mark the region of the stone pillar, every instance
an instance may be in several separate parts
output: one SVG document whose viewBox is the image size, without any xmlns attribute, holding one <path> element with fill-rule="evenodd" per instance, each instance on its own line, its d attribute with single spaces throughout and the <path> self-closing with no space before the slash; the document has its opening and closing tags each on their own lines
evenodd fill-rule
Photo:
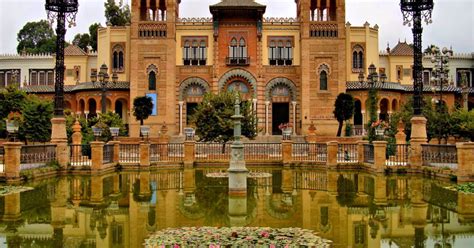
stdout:
<svg viewBox="0 0 474 248">
<path fill-rule="evenodd" d="M 404 131 L 404 125 L 402 121 L 403 120 L 400 120 L 397 127 L 397 133 L 395 137 L 396 139 L 396 143 L 399 144 L 406 144 L 406 135 Z"/>
<path fill-rule="evenodd" d="M 242 227 L 247 225 L 247 196 L 243 196 L 229 195 L 228 202 L 228 211 L 229 223 L 231 226 Z"/>
<path fill-rule="evenodd" d="M 292 161 L 293 160 L 292 155 L 292 149 L 293 141 L 291 140 L 282 140 L 282 156 L 283 164 L 285 165 L 289 165 Z"/>
<path fill-rule="evenodd" d="M 54 141 L 56 142 L 51 141 L 51 143 L 56 144 L 56 159 L 59 164 L 63 169 L 67 168 L 68 165 L 70 161 L 70 156 L 69 147 L 67 141 L 68 140 L 64 141 Z"/>
<path fill-rule="evenodd" d="M 8 143 L 4 143 L 4 171 L 6 179 L 6 180 L 11 182 L 20 181 L 20 171 L 21 151 L 22 143 L 20 142 L 6 142 Z"/>
<path fill-rule="evenodd" d="M 293 117 L 292 121 L 293 125 L 293 135 L 296 135 L 296 107 L 297 103 L 296 101 L 292 101 L 292 113 Z"/>
<path fill-rule="evenodd" d="M 95 204 L 99 204 L 102 203 L 103 199 L 103 178 L 100 176 L 92 176 L 91 179 L 91 199 L 90 197 L 91 202 Z"/>
<path fill-rule="evenodd" d="M 411 119 L 412 127 L 411 137 L 410 141 L 409 162 L 411 167 L 417 168 L 421 168 L 423 163 L 422 158 L 422 149 L 421 145 L 427 143 L 427 138 L 426 125 L 427 121 L 425 117 L 420 116 L 416 116 Z"/>
<path fill-rule="evenodd" d="M 92 163 L 91 170 L 94 171 L 98 171 L 102 170 L 103 166 L 103 156 L 104 142 L 98 141 L 93 141 L 95 142 L 90 142 L 91 150 L 91 157 Z"/>
<path fill-rule="evenodd" d="M 383 173 L 385 169 L 386 158 L 386 154 L 387 142 L 385 141 L 375 141 L 373 142 L 374 150 L 374 166 L 375 172 L 379 173 Z"/>
<path fill-rule="evenodd" d="M 458 217 L 461 223 L 465 223 L 470 222 L 474 217 L 474 198 L 471 194 L 463 193 L 459 192 L 458 195 L 457 207 Z"/>
<path fill-rule="evenodd" d="M 179 136 L 182 136 L 183 134 L 183 106 L 184 102 L 183 101 L 179 101 Z"/>
<path fill-rule="evenodd" d="M 4 197 L 4 210 L 3 208 L 4 213 L 2 217 L 2 221 L 13 221 L 18 220 L 21 216 L 21 212 L 20 205 L 21 207 L 20 197 L 20 193 L 13 193 L 5 196 Z"/>
<path fill-rule="evenodd" d="M 458 162 L 458 167 L 457 174 L 458 182 L 468 181 L 472 181 L 471 176 L 474 176 L 474 145 L 473 141 L 468 143 L 456 143 Z"/>
<path fill-rule="evenodd" d="M 139 148 L 140 150 L 140 167 L 149 167 L 150 165 L 150 144 L 146 142 L 142 141 L 140 144 Z"/>
<path fill-rule="evenodd" d="M 288 168 L 284 168 L 282 171 L 282 191 L 285 193 L 292 193 L 294 183 L 293 170 Z"/>
<path fill-rule="evenodd" d="M 120 161 L 120 141 L 110 141 L 109 144 L 113 145 L 113 158 L 112 160 L 114 164 L 118 164 Z"/>
<path fill-rule="evenodd" d="M 365 119 L 365 110 L 361 110 L 362 118 L 362 136 L 366 135 L 365 134 L 365 123 L 364 125 L 365 121 L 364 123 Z"/>
<path fill-rule="evenodd" d="M 363 141 L 358 141 L 357 143 L 358 147 L 357 145 L 358 151 L 358 161 L 361 165 L 362 163 L 363 165 L 365 156 L 364 151 L 364 146 L 365 144 L 369 144 L 369 141 L 365 140 L 361 140 Z"/>
<path fill-rule="evenodd" d="M 150 194 L 150 172 L 148 171 L 144 171 L 146 172 L 140 172 L 139 175 L 139 184 L 140 186 L 139 195 L 145 195 L 145 196 Z"/>
<path fill-rule="evenodd" d="M 184 144 L 184 164 L 185 168 L 192 168 L 194 167 L 195 153 L 195 141 L 185 141 Z"/>
<path fill-rule="evenodd" d="M 386 180 L 387 180 L 384 175 L 378 175 L 374 177 L 375 184 L 374 186 L 375 190 L 374 199 L 375 204 L 380 205 L 387 205 L 387 191 L 386 187 L 387 185 Z"/>
<path fill-rule="evenodd" d="M 196 187 L 195 173 L 195 169 L 191 168 L 184 168 L 183 175 L 183 184 L 184 192 L 187 193 L 192 193 L 195 191 Z"/>
<path fill-rule="evenodd" d="M 74 125 L 73 124 L 72 144 L 75 145 L 81 145 L 82 143 L 82 139 L 81 126 L 78 120 L 77 119 Z M 82 147 L 80 146 L 76 147 L 78 148 L 73 149 L 72 154 L 72 155 L 74 158 L 78 158 L 82 156 Z"/>
<path fill-rule="evenodd" d="M 327 159 L 326 164 L 328 168 L 336 168 L 337 166 L 338 145 L 338 142 L 334 141 L 332 141 L 327 143 Z"/>
<path fill-rule="evenodd" d="M 52 118 L 51 121 L 52 125 L 52 129 L 51 142 L 54 143 L 58 142 L 59 141 L 66 141 L 67 143 L 66 125 L 66 121 L 64 117 L 60 117 L 56 118 Z"/>
<path fill-rule="evenodd" d="M 270 101 L 266 101 L 265 104 L 265 135 L 269 135 L 269 107 Z"/>
</svg>

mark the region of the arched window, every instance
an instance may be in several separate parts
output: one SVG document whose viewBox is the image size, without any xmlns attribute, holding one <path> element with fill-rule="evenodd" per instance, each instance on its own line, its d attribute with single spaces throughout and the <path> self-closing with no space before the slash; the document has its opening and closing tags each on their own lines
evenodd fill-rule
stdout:
<svg viewBox="0 0 474 248">
<path fill-rule="evenodd" d="M 116 45 L 113 49 L 113 55 L 112 60 L 113 60 L 112 64 L 113 66 L 113 70 L 119 72 L 123 72 L 124 70 L 124 50 L 122 46 L 120 45 Z"/>
<path fill-rule="evenodd" d="M 327 88 L 327 73 L 326 71 L 322 71 L 320 74 L 320 90 L 327 90 L 328 86 Z"/>
<path fill-rule="evenodd" d="M 364 54 L 363 56 L 364 51 L 362 47 L 363 46 L 357 45 L 355 47 L 354 45 L 352 56 L 352 69 L 356 71 L 356 72 L 359 71 L 364 68 Z"/>
<path fill-rule="evenodd" d="M 202 65 L 206 65 L 207 55 L 206 43 L 205 41 L 201 41 L 199 46 L 199 50 L 200 56 L 199 55 L 200 60 L 199 64 Z"/>
<path fill-rule="evenodd" d="M 318 69 L 320 84 L 320 90 L 328 90 L 328 77 L 330 70 L 329 66 L 326 64 L 321 64 Z"/>
<path fill-rule="evenodd" d="M 276 65 L 277 63 L 277 51 L 275 41 L 271 41 L 269 44 L 269 64 L 272 65 Z"/>
<path fill-rule="evenodd" d="M 148 78 L 148 90 L 156 90 L 156 81 L 158 70 L 156 66 L 154 65 L 150 65 L 147 70 Z"/>
<path fill-rule="evenodd" d="M 184 65 L 189 65 L 191 64 L 190 60 L 191 61 L 190 42 L 189 41 L 185 41 L 183 49 L 183 59 Z"/>
<path fill-rule="evenodd" d="M 230 41 L 229 52 L 229 63 L 232 64 L 237 64 L 239 55 L 238 56 L 238 51 L 237 42 L 236 38 L 232 38 L 231 43 Z"/>
<path fill-rule="evenodd" d="M 239 54 L 240 52 L 239 57 L 242 58 L 246 58 L 247 56 L 247 50 L 246 43 L 244 38 L 241 38 L 239 42 L 239 51 L 240 49 Z"/>
</svg>

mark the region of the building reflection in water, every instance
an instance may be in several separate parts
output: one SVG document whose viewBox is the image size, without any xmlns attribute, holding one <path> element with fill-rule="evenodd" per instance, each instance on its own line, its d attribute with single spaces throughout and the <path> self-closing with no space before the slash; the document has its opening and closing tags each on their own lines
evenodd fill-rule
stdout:
<svg viewBox="0 0 474 248">
<path fill-rule="evenodd" d="M 219 168 L 208 169 L 188 169 L 133 173 L 121 173 L 96 176 L 65 177 L 31 183 L 35 190 L 0 197 L 0 246 L 19 247 L 141 247 L 145 238 L 152 232 L 166 228 L 189 226 L 248 226 L 299 227 L 314 230 L 325 238 L 333 240 L 336 247 L 464 247 L 474 241 L 474 196 L 456 193 L 445 188 L 448 184 L 418 177 L 398 176 L 389 177 L 358 173 L 342 173 L 330 171 L 291 169 L 269 169 L 262 171 L 272 174 L 272 178 L 252 178 L 248 180 L 248 197 L 228 197 L 227 178 L 208 178 L 207 173 L 219 171 Z"/>
</svg>

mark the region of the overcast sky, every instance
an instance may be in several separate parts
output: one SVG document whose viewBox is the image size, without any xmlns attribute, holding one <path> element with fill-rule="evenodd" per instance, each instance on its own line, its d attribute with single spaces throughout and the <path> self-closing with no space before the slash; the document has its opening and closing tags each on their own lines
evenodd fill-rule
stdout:
<svg viewBox="0 0 474 248">
<path fill-rule="evenodd" d="M 474 0 L 435 0 L 435 7 L 433 13 L 433 23 L 428 26 L 424 25 L 423 42 L 423 48 L 430 44 L 435 44 L 441 47 L 446 46 L 452 46 L 455 52 L 474 52 Z M 402 15 L 399 8 L 399 0 L 346 0 L 346 20 L 354 26 L 360 26 L 367 21 L 372 25 L 379 24 L 379 48 L 384 50 L 388 42 L 392 48 L 399 40 L 412 42 L 411 28 L 402 25 Z M 0 53 L 15 53 L 17 44 L 16 35 L 23 25 L 30 21 L 35 21 L 47 18 L 44 9 L 45 0 L 0 0 Z M 105 24 L 103 0 L 79 0 L 80 4 L 76 27 L 68 29 L 66 38 L 69 42 L 76 33 L 88 32 L 89 25 L 95 22 Z M 257 0 L 257 2 L 267 5 L 266 17 L 296 17 L 296 12 L 295 0 Z M 220 0 L 182 0 L 180 7 L 180 17 L 199 17 L 210 16 L 208 5 L 218 2 Z M 124 0 L 129 2 L 132 0 Z"/>
</svg>

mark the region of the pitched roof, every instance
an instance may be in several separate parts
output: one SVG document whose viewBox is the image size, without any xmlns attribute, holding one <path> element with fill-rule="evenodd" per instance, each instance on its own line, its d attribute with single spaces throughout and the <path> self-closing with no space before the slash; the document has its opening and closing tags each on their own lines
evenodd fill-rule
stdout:
<svg viewBox="0 0 474 248">
<path fill-rule="evenodd" d="M 222 0 L 222 1 L 216 4 L 212 5 L 209 6 L 211 7 L 264 7 L 266 6 L 258 3 L 257 3 L 253 0 Z"/>
<path fill-rule="evenodd" d="M 414 52 L 413 48 L 407 43 L 405 42 L 400 42 L 390 51 L 390 55 L 395 56 L 413 56 Z"/>
<path fill-rule="evenodd" d="M 413 85 L 403 85 L 399 83 L 395 82 L 387 82 L 383 84 L 381 83 L 377 83 L 374 85 L 375 89 L 382 90 L 400 91 L 407 92 L 413 92 L 414 88 Z M 370 86 L 366 81 L 362 83 L 355 81 L 346 82 L 346 87 L 348 91 L 355 90 L 368 90 Z M 460 93 L 462 92 L 462 88 L 451 85 L 443 86 L 443 92 L 449 92 Z M 433 92 L 433 90 L 439 92 L 441 88 L 437 87 L 434 89 L 430 86 L 424 84 L 423 91 L 426 92 Z M 471 94 L 474 93 L 474 88 L 471 87 L 469 90 Z"/>
<path fill-rule="evenodd" d="M 87 54 L 86 52 L 81 49 L 81 48 L 75 45 L 68 45 L 64 50 L 65 57 L 66 56 L 86 56 Z"/>
<path fill-rule="evenodd" d="M 85 82 L 87 83 L 82 83 L 75 85 L 64 85 L 64 91 L 68 93 L 79 91 L 93 90 L 97 90 L 101 89 L 100 83 Z M 41 85 L 31 86 L 32 85 L 23 87 L 21 89 L 28 93 L 54 93 L 55 91 L 54 85 Z M 107 89 L 118 90 L 130 90 L 130 82 L 118 82 L 116 83 L 108 82 L 106 86 Z"/>
</svg>

